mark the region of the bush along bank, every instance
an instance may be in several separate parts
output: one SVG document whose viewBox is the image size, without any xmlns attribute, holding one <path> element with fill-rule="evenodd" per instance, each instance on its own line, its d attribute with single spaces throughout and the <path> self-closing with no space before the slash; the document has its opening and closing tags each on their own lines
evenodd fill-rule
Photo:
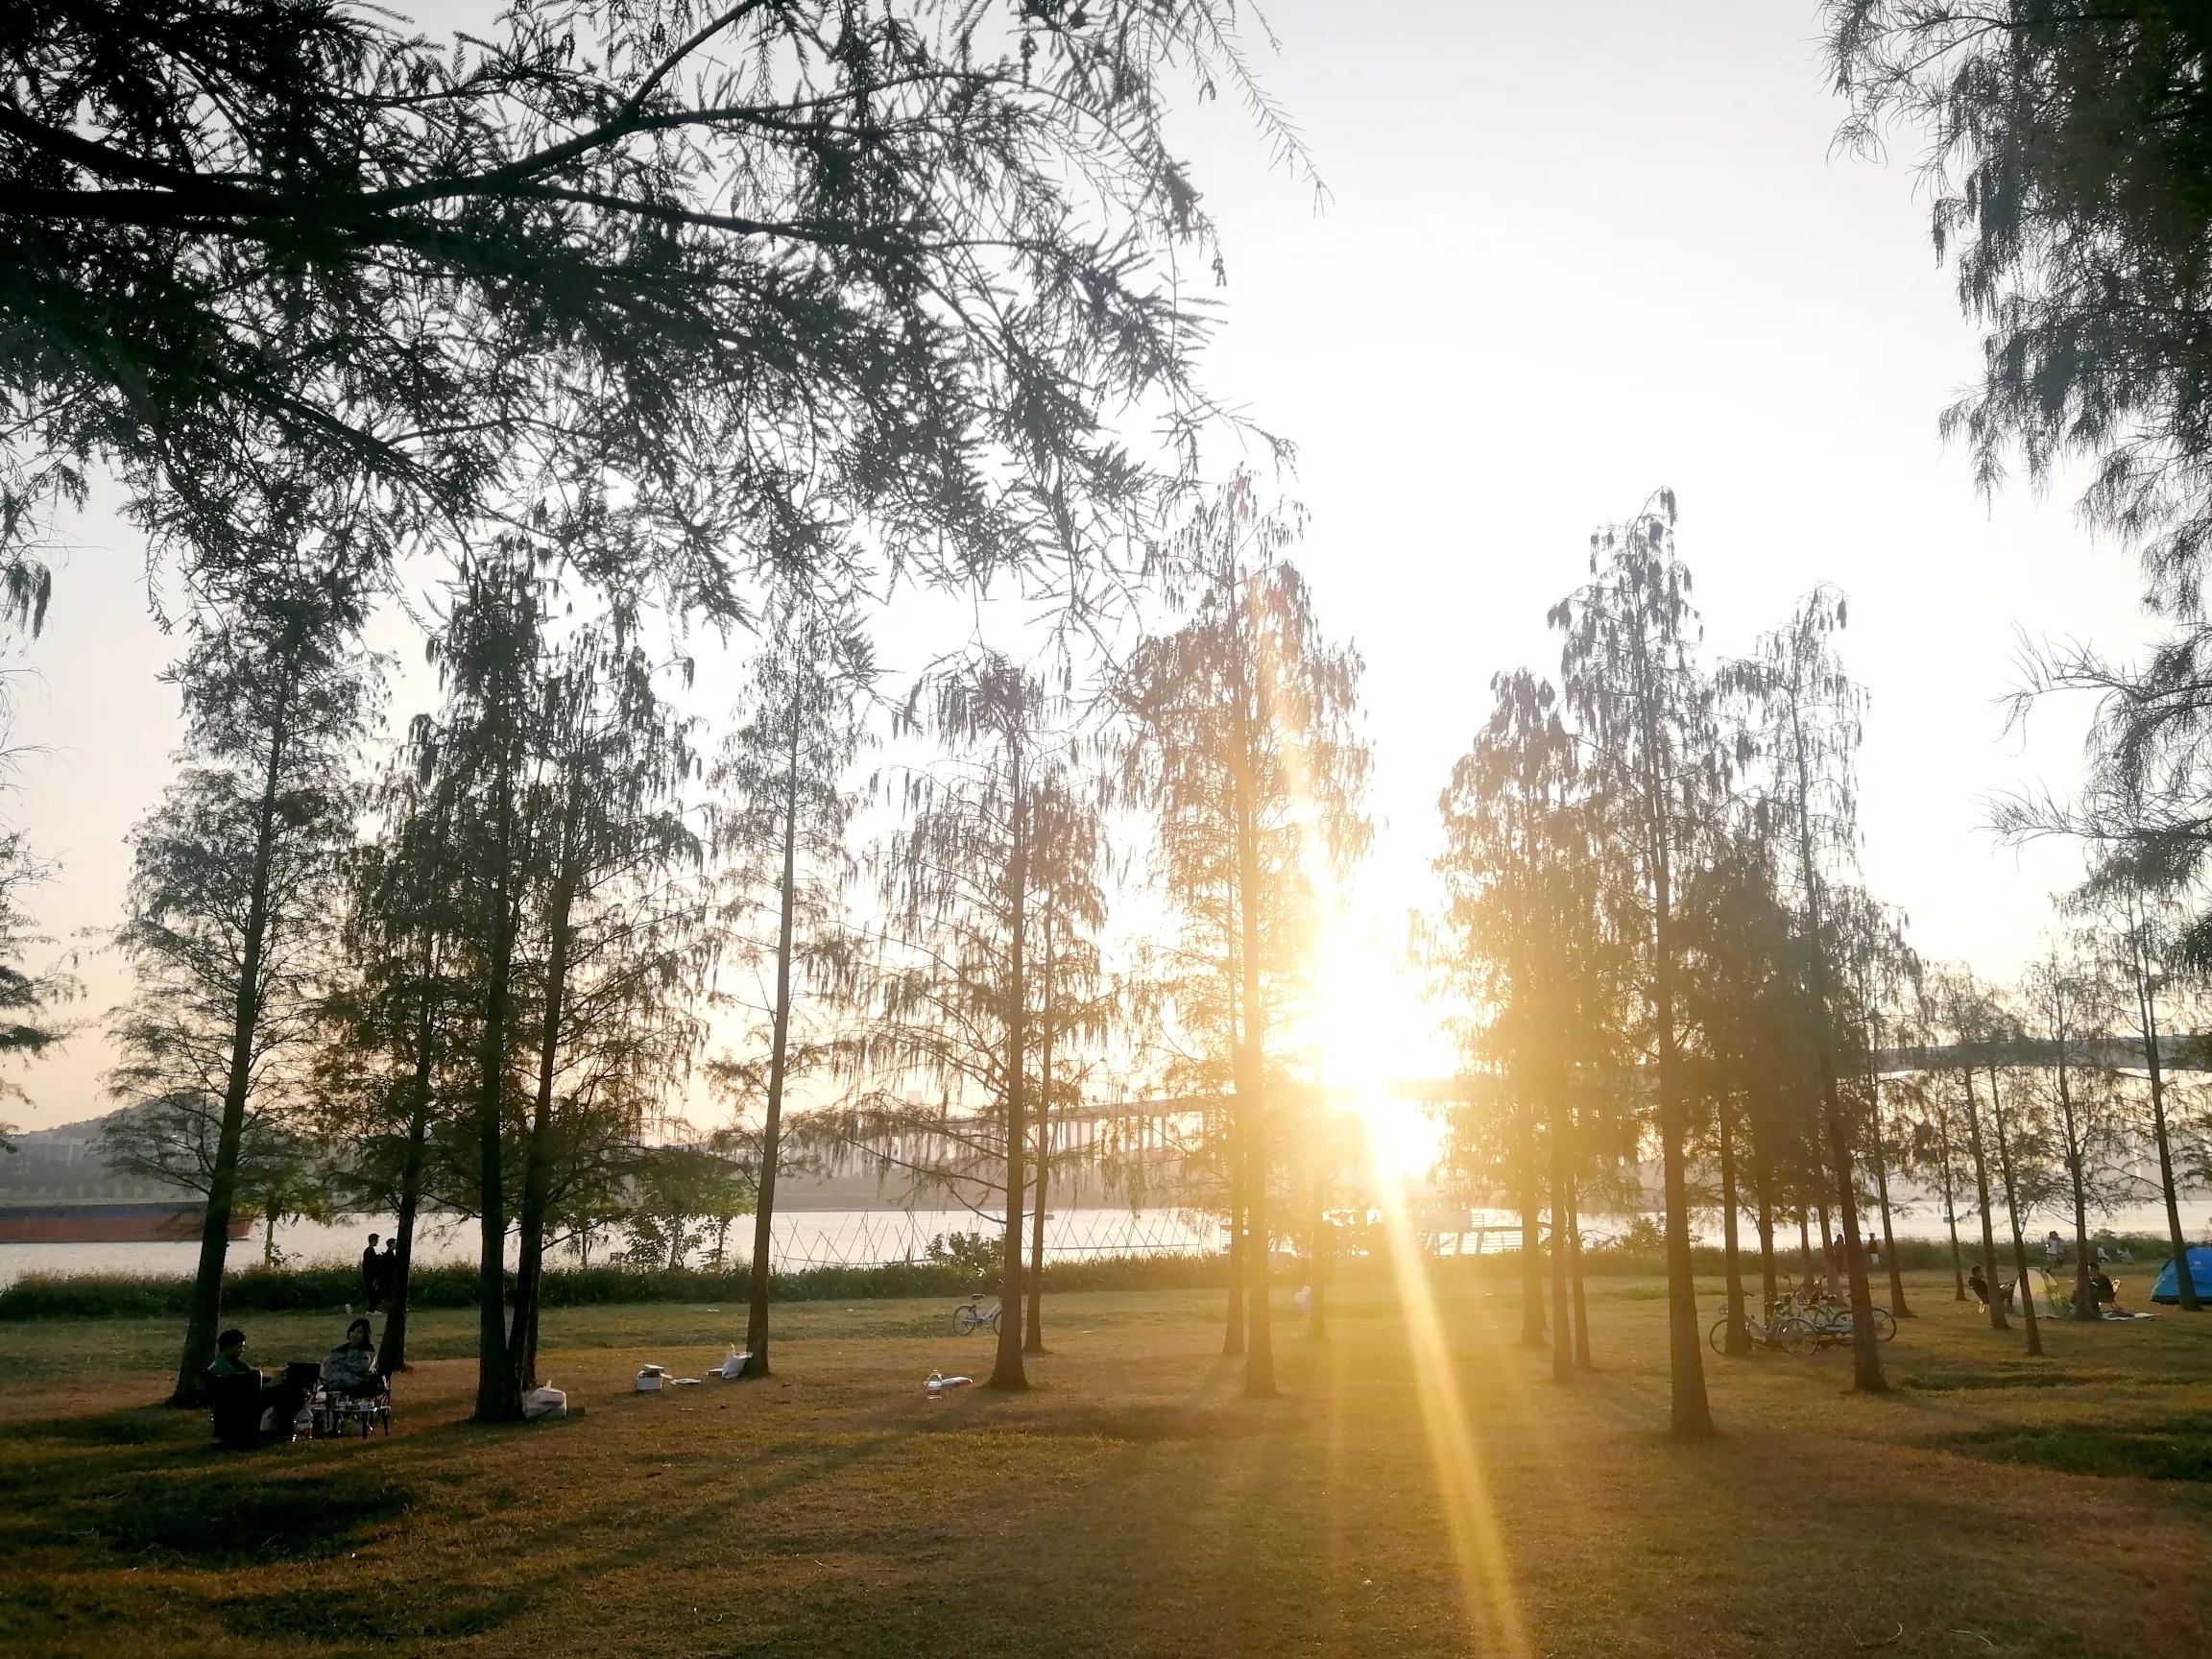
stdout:
<svg viewBox="0 0 2212 1659">
<path fill-rule="evenodd" d="M 108 1274 L 62 1275 L 32 1274 L 0 1291 L 0 1320 L 182 1315 L 188 1310 L 192 1282 L 188 1276 Z M 726 1268 L 650 1269 L 623 1265 L 555 1268 L 544 1277 L 542 1305 L 555 1308 L 635 1303 L 742 1303 L 749 1293 L 749 1270 L 740 1264 Z M 960 1296 L 978 1287 L 975 1274 L 952 1262 L 902 1262 L 864 1266 L 820 1265 L 772 1273 L 771 1296 L 783 1302 Z M 223 1303 L 226 1313 L 338 1310 L 361 1301 L 358 1269 L 336 1265 L 270 1268 L 254 1265 L 226 1275 Z M 1046 1262 L 1046 1291 L 1190 1288 L 1227 1286 L 1225 1256 L 1103 1256 L 1094 1259 Z M 415 1310 L 473 1308 L 479 1300 L 480 1279 L 472 1265 L 421 1266 L 410 1275 L 409 1305 Z"/>
<path fill-rule="evenodd" d="M 189 1307 L 189 1276 L 32 1274 L 0 1291 L 0 1320 L 183 1315 Z M 724 1268 L 656 1269 L 625 1265 L 557 1267 L 545 1276 L 543 1305 L 554 1308 L 634 1303 L 690 1304 L 743 1302 L 749 1292 L 749 1271 L 742 1263 Z M 950 1262 L 916 1262 L 859 1266 L 819 1265 L 772 1273 L 771 1295 L 779 1302 L 950 1297 L 994 1286 L 997 1278 Z M 1228 1259 L 1217 1255 L 1118 1255 L 1046 1262 L 1046 1293 L 1094 1290 L 1165 1290 L 1224 1287 Z M 224 1306 L 227 1312 L 323 1311 L 346 1308 L 361 1299 L 357 1269 L 337 1264 L 271 1268 L 256 1264 L 226 1275 Z M 411 1276 L 409 1305 L 417 1310 L 475 1307 L 481 1281 L 470 1264 L 419 1267 Z M 1631 1234 L 1601 1244 L 1585 1244 L 1585 1274 L 1605 1277 L 1664 1275 L 1663 1251 Z M 1947 1240 L 1899 1239 L 1900 1265 L 1914 1271 L 1949 1270 L 1952 1261 Z M 1431 1272 L 1483 1274 L 1518 1271 L 1517 1251 L 1431 1261 Z M 2105 1236 L 2099 1241 L 2126 1250 L 2136 1265 L 2156 1268 L 2167 1244 L 2155 1236 Z M 1380 1254 L 1332 1258 L 1327 1277 L 1355 1283 L 1389 1269 Z M 1774 1241 L 1777 1272 L 1794 1279 L 1804 1267 L 1793 1230 Z M 1721 1248 L 1699 1243 L 1694 1251 L 1695 1272 L 1709 1281 L 1725 1270 Z M 1755 1290 L 1761 1271 L 1756 1238 L 1743 1238 L 1739 1268 Z M 1303 1270 L 1279 1255 L 1273 1280 L 1282 1288 L 1304 1281 Z M 1971 1264 L 1978 1251 L 1962 1242 L 1964 1261 Z M 1820 1246 L 1814 1242 L 1814 1266 L 1819 1269 Z M 2008 1253 L 1999 1265 L 2009 1276 Z"/>
</svg>

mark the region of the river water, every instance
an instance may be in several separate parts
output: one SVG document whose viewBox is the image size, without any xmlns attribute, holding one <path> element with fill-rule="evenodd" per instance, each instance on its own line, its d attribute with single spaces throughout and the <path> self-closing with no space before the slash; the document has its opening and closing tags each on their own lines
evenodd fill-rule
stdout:
<svg viewBox="0 0 2212 1659">
<path fill-rule="evenodd" d="M 785 1211 L 773 1223 L 773 1261 L 780 1269 L 828 1264 L 866 1265 L 926 1259 L 932 1238 L 953 1233 L 998 1232 L 998 1221 L 968 1211 Z M 1075 1260 L 1116 1255 L 1194 1254 L 1221 1248 L 1225 1238 L 1216 1221 L 1180 1212 L 1087 1209 L 1049 1213 L 1045 1236 L 1047 1259 Z M 198 1243 L 184 1240 L 105 1243 L 0 1243 L 0 1287 L 29 1273 L 132 1273 L 187 1275 L 196 1267 Z M 356 1262 L 370 1232 L 389 1233 L 390 1220 L 368 1217 L 341 1225 L 302 1222 L 278 1225 L 276 1244 L 288 1264 Z M 426 1263 L 473 1262 L 479 1248 L 473 1221 L 432 1215 L 419 1224 L 415 1260 Z M 1466 1249 L 1512 1243 L 1519 1218 L 1506 1210 L 1479 1209 L 1466 1213 L 1470 1229 Z M 2117 1232 L 2164 1236 L 2166 1223 L 2161 1206 L 2126 1207 L 2091 1224 Z M 1899 1238 L 1938 1238 L 1945 1234 L 1940 1214 L 1923 1206 L 1896 1219 Z M 2183 1227 L 2193 1242 L 2212 1238 L 2212 1202 L 2194 1194 L 2183 1207 Z M 2071 1216 L 2037 1211 L 2022 1219 L 2032 1249 L 2051 1226 L 2071 1238 Z M 263 1241 L 258 1232 L 230 1245 L 229 1262 L 241 1267 L 260 1261 Z M 1591 1216 L 1585 1219 L 1586 1236 L 1598 1239 L 1626 1228 L 1629 1217 Z M 751 1246 L 752 1217 L 741 1217 L 731 1232 L 731 1253 L 741 1258 Z M 1978 1223 L 1961 1214 L 1960 1236 L 1970 1251 L 1978 1244 Z M 1700 1238 L 1717 1242 L 1718 1224 L 1701 1216 Z M 1794 1247 L 1794 1225 L 1778 1231 L 1778 1244 Z M 1747 1247 L 1754 1241 L 1747 1223 L 1742 1235 Z M 2000 1226 L 1999 1251 L 2009 1250 Z M 593 1260 L 608 1259 L 603 1245 Z"/>
<path fill-rule="evenodd" d="M 963 1211 L 788 1211 L 774 1218 L 771 1259 L 780 1269 L 827 1264 L 866 1265 L 926 1259 L 932 1239 L 944 1234 L 996 1232 L 1002 1223 Z M 1046 1242 L 1047 1259 L 1076 1259 L 1119 1254 L 1194 1254 L 1218 1247 L 1218 1229 L 1202 1219 L 1163 1212 L 1084 1210 L 1047 1214 Z M 0 1244 L 0 1287 L 29 1273 L 132 1273 L 189 1275 L 199 1257 L 196 1240 Z M 390 1218 L 367 1217 L 340 1225 L 306 1222 L 278 1224 L 275 1242 L 287 1264 L 355 1263 L 371 1233 L 389 1234 Z M 414 1259 L 417 1263 L 475 1262 L 480 1249 L 476 1224 L 466 1217 L 430 1216 L 418 1223 Z M 261 1261 L 263 1241 L 259 1229 L 229 1246 L 229 1264 L 242 1267 Z M 740 1259 L 750 1251 L 754 1219 L 744 1215 L 733 1226 L 729 1248 Z M 606 1261 L 612 1252 L 604 1243 L 593 1251 L 593 1261 Z M 555 1264 L 569 1264 L 575 1258 L 557 1252 Z"/>
</svg>

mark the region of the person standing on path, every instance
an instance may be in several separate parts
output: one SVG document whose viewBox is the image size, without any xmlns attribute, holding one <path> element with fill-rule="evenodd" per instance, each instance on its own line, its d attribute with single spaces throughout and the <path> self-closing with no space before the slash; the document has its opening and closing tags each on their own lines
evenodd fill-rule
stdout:
<svg viewBox="0 0 2212 1659">
<path fill-rule="evenodd" d="M 365 1303 L 369 1311 L 375 1312 L 386 1288 L 387 1258 L 378 1252 L 379 1236 L 373 1233 L 369 1236 L 368 1246 L 361 1257 L 361 1278 Z"/>
</svg>

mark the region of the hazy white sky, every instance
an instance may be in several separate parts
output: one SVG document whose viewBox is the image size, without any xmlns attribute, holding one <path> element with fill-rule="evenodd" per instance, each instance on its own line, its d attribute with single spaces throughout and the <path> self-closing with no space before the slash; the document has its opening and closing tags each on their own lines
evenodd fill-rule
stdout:
<svg viewBox="0 0 2212 1659">
<path fill-rule="evenodd" d="M 1278 171 L 1228 100 L 1192 115 L 1187 146 L 1226 241 L 1229 314 L 1207 373 L 1214 387 L 1301 446 L 1295 492 L 1313 515 L 1304 562 L 1330 627 L 1364 647 L 1383 832 L 1359 895 L 1380 930 L 1426 897 L 1436 793 L 1485 708 L 1493 671 L 1557 663 L 1544 611 L 1582 577 L 1588 532 L 1671 484 L 1713 652 L 1739 651 L 1817 580 L 1839 583 L 1853 601 L 1845 654 L 1873 697 L 1862 774 L 1866 873 L 1874 890 L 1910 912 L 1920 950 L 2011 975 L 2046 923 L 2046 895 L 2079 874 L 2068 849 L 2001 850 L 1981 830 L 1983 798 L 2038 777 L 2065 785 L 2078 768 L 2080 715 L 2051 710 L 2028 746 L 1999 737 L 2018 630 L 2125 646 L 2144 636 L 2129 559 L 2080 533 L 2068 496 L 1977 498 L 1963 456 L 1938 444 L 1936 412 L 1974 373 L 1978 349 L 1935 262 L 1909 167 L 1829 156 L 1839 108 L 1822 83 L 1814 7 L 1793 0 L 1611 1 L 1566 8 L 1419 0 L 1385 7 L 1279 0 L 1267 9 L 1284 48 L 1258 67 L 1305 132 L 1333 195 L 1325 210 Z M 70 524 L 49 630 L 27 651 L 18 736 L 51 753 L 29 763 L 9 813 L 62 869 L 36 902 L 51 933 L 113 926 L 129 866 L 123 834 L 166 784 L 176 700 L 156 677 L 174 650 L 144 613 L 140 544 L 99 511 Z M 92 1027 L 23 1078 L 33 1101 L 0 1113 L 34 1127 L 97 1113 L 105 1046 Z M 123 990 L 112 959 L 86 958 L 88 1022 Z M 454 13 L 417 4 L 425 29 Z"/>
</svg>

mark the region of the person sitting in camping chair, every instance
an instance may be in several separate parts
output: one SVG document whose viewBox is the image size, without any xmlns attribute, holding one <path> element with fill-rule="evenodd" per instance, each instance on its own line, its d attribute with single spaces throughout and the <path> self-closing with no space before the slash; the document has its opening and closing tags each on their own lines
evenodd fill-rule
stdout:
<svg viewBox="0 0 2212 1659">
<path fill-rule="evenodd" d="M 2090 1276 L 2089 1286 L 2101 1317 L 2107 1307 L 2115 1313 L 2122 1311 L 2118 1307 L 2116 1286 L 2108 1273 L 2100 1265 Z"/>
<path fill-rule="evenodd" d="M 357 1424 L 365 1436 L 373 1423 L 390 1427 L 390 1386 L 388 1377 L 378 1369 L 370 1321 L 357 1317 L 348 1326 L 346 1344 L 328 1354 L 321 1367 L 322 1396 L 317 1414 L 318 1434 L 342 1433 L 347 1424 Z"/>
<path fill-rule="evenodd" d="M 1970 1270 L 1966 1281 L 1968 1287 L 1973 1291 L 1978 1303 L 1986 1308 L 1989 1297 L 1989 1287 L 1982 1266 L 1978 1262 Z"/>
<path fill-rule="evenodd" d="M 218 1334 L 216 1357 L 204 1370 L 204 1383 L 214 1435 L 220 1444 L 239 1450 L 258 1445 L 265 1438 L 291 1439 L 306 1393 L 290 1376 L 273 1381 L 244 1361 L 245 1333 L 233 1328 Z"/>
<path fill-rule="evenodd" d="M 367 1318 L 356 1318 L 348 1326 L 345 1344 L 330 1353 L 322 1363 L 322 1378 L 325 1387 L 334 1397 L 370 1398 L 382 1391 L 383 1382 L 376 1369 L 371 1323 Z"/>
</svg>

